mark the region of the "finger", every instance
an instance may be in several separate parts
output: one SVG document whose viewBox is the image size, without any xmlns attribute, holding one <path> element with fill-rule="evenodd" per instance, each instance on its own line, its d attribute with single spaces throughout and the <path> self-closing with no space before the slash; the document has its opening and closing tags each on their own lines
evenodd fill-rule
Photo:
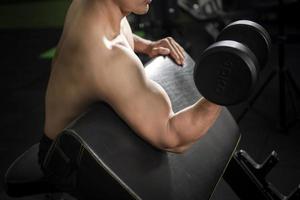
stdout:
<svg viewBox="0 0 300 200">
<path fill-rule="evenodd" d="M 163 47 L 157 47 L 153 48 L 150 54 L 150 57 L 154 57 L 160 55 L 169 55 L 170 53 L 170 49 Z"/>
<path fill-rule="evenodd" d="M 175 44 L 180 51 L 181 55 L 184 61 L 185 55 L 184 54 L 185 50 L 182 48 L 180 44 L 178 44 L 175 40 Z"/>
<path fill-rule="evenodd" d="M 180 46 L 177 42 L 173 40 L 172 43 L 174 47 L 176 50 L 176 51 L 178 54 L 180 58 L 180 63 L 183 64 L 184 60 L 184 54 L 181 48 L 180 47 Z"/>
<path fill-rule="evenodd" d="M 156 47 L 158 54 L 163 55 L 169 55 L 170 53 L 170 49 L 163 47 L 158 47 L 157 49 Z"/>
<path fill-rule="evenodd" d="M 183 54 L 180 49 L 176 44 L 177 44 L 175 40 L 171 38 L 170 41 L 172 45 L 175 50 L 177 55 L 178 55 L 178 62 L 176 63 L 180 63 L 178 64 L 183 65 L 184 59 Z"/>
<path fill-rule="evenodd" d="M 181 65 L 180 58 L 180 57 L 175 48 L 170 40 L 171 39 L 167 39 L 166 41 L 165 39 L 167 46 L 167 48 L 171 49 L 170 50 L 170 54 L 173 59 L 174 59 L 177 64 Z"/>
</svg>

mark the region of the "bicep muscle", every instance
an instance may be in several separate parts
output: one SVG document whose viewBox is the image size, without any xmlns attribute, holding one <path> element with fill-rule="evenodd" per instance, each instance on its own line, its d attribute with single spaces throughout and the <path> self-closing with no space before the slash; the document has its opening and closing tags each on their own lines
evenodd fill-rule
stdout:
<svg viewBox="0 0 300 200">
<path fill-rule="evenodd" d="M 171 139 L 166 135 L 167 131 L 167 124 L 170 117 L 173 113 L 172 112 L 169 98 L 163 89 L 156 83 L 146 78 L 142 64 L 136 61 L 128 55 L 121 55 L 118 59 L 120 61 L 113 61 L 111 66 L 106 66 L 108 68 L 103 76 L 109 77 L 109 79 L 97 79 L 100 80 L 106 80 L 110 82 L 104 84 L 106 87 L 101 89 L 101 95 L 113 108 L 129 125 L 132 128 L 143 138 L 155 146 L 161 147 L 165 141 Z M 97 84 L 101 85 L 104 83 L 99 83 Z"/>
</svg>

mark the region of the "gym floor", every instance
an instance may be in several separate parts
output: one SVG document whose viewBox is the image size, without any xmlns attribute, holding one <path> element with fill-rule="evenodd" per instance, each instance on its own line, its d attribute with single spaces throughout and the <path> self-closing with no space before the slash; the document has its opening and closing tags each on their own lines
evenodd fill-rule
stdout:
<svg viewBox="0 0 300 200">
<path fill-rule="evenodd" d="M 49 24 L 45 26 L 40 26 L 41 22 L 36 22 L 33 27 L 25 25 L 17 27 L 13 27 L 7 23 L 2 23 L 0 18 L 1 57 L 0 64 L 0 85 L 2 94 L 1 98 L 0 149 L 0 200 L 12 199 L 5 194 L 3 187 L 3 177 L 8 167 L 16 158 L 33 144 L 38 142 L 43 130 L 44 112 L 44 98 L 46 86 L 49 76 L 51 60 L 47 58 L 47 51 L 56 46 L 62 28 L 55 24 Z M 285 130 L 279 130 L 279 92 L 278 75 L 270 81 L 246 114 L 239 122 L 242 137 L 239 148 L 247 151 L 260 164 L 274 149 L 279 155 L 280 161 L 274 168 L 267 177 L 283 194 L 289 194 L 300 182 L 300 123 L 299 119 L 300 99 L 300 69 L 297 65 L 300 65 L 300 44 L 295 41 L 286 44 L 285 66 L 289 71 L 296 84 L 297 88 L 287 87 L 288 91 L 284 97 L 286 101 L 286 110 L 288 122 L 291 122 Z M 182 32 L 184 33 L 181 43 L 188 44 L 198 44 L 190 46 L 189 52 L 195 60 L 198 54 L 212 42 L 211 36 L 198 23 L 187 24 Z M 274 40 L 269 63 L 262 72 L 256 90 L 257 92 L 272 71 L 278 69 L 278 44 Z M 220 181 L 213 195 L 212 200 L 234 200 L 239 199 L 224 181 Z M 249 103 L 245 102 L 228 108 L 237 120 Z M 273 23 L 264 24 L 275 39 L 277 25 Z M 287 26 L 288 31 L 300 33 L 300 29 L 290 22 Z M 21 198 L 25 200 L 34 199 L 42 199 L 41 196 Z M 0 11 L 6 9 L 6 4 L 0 7 Z M 194 27 L 199 27 L 197 32 Z M 60 6 L 64 9 L 65 4 Z"/>
</svg>

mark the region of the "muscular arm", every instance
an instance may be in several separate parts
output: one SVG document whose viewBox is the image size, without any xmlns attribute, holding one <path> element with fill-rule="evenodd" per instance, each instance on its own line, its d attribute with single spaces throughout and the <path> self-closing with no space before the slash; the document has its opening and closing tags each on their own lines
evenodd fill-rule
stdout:
<svg viewBox="0 0 300 200">
<path fill-rule="evenodd" d="M 111 53 L 110 64 L 101 73 L 95 65 L 95 74 L 97 74 L 95 79 L 96 93 L 103 99 L 112 106 L 115 111 L 127 122 L 130 127 L 134 129 L 137 134 L 157 148 L 174 152 L 181 152 L 187 149 L 193 143 L 203 136 L 214 122 L 220 111 L 220 107 L 205 100 L 201 99 L 193 105 L 184 109 L 177 113 L 172 112 L 170 100 L 163 88 L 156 83 L 146 77 L 142 65 L 133 53 L 122 47 L 113 47 Z M 102 60 L 96 61 L 92 63 L 101 63 Z"/>
</svg>

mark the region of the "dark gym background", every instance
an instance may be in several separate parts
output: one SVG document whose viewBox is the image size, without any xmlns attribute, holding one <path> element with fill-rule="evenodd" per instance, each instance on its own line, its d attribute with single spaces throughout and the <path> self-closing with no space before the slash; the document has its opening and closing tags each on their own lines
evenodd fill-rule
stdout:
<svg viewBox="0 0 300 200">
<path fill-rule="evenodd" d="M 213 42 L 214 38 L 225 25 L 237 19 L 249 19 L 259 22 L 270 32 L 273 41 L 272 50 L 268 65 L 262 72 L 256 90 L 259 94 L 248 111 L 244 113 L 249 101 L 229 108 L 233 115 L 238 121 L 242 137 L 239 149 L 244 149 L 258 162 L 262 162 L 274 149 L 279 155 L 280 161 L 267 177 L 283 194 L 287 194 L 300 183 L 300 124 L 299 120 L 300 94 L 300 24 L 298 20 L 300 16 L 300 3 L 296 0 L 285 0 L 280 7 L 278 0 L 257 0 L 253 1 L 231 0 L 220 0 L 212 1 L 220 6 L 203 13 L 199 12 L 195 16 L 188 13 L 197 7 L 197 2 L 203 5 L 210 0 L 181 0 L 182 5 L 190 6 L 188 10 L 178 6 L 176 0 L 153 0 L 150 12 L 147 16 L 140 17 L 132 15 L 128 17 L 134 32 L 150 39 L 157 39 L 167 36 L 173 36 L 190 54 L 195 60 L 206 47 Z M 0 199 L 13 199 L 6 196 L 3 187 L 3 177 L 8 167 L 16 158 L 33 144 L 38 142 L 43 130 L 44 112 L 44 98 L 46 85 L 49 77 L 51 58 L 61 32 L 65 13 L 71 1 L 65 0 L 0 0 L 0 89 L 1 93 L 0 104 L 1 114 L 0 125 Z M 216 190 L 212 199 L 216 200 L 231 199 L 238 199 L 226 183 L 222 180 Z M 286 78 L 280 82 L 286 91 L 280 89 L 279 74 Z M 40 195 L 21 199 L 41 199 Z M 269 74 L 273 72 L 275 76 L 268 81 Z M 280 22 L 284 29 L 284 33 L 279 31 Z M 147 58 L 140 55 L 143 62 L 147 62 Z M 279 59 L 283 59 L 284 63 L 280 64 Z M 278 15 L 281 10 L 283 15 Z M 283 67 L 283 71 L 277 71 Z M 258 90 L 263 87 L 262 92 Z"/>
</svg>

